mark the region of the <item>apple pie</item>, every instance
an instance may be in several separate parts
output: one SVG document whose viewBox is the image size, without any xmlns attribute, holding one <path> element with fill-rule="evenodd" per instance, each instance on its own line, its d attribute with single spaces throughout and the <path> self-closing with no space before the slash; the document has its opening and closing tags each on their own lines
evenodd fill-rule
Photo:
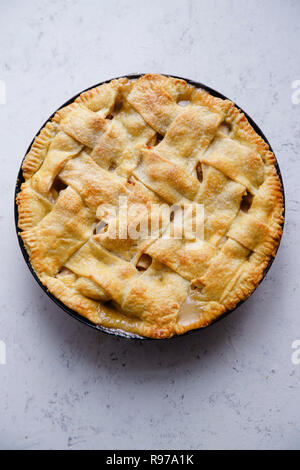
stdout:
<svg viewBox="0 0 300 470">
<path fill-rule="evenodd" d="M 283 191 L 276 167 L 276 161 L 266 142 L 257 134 L 244 115 L 230 100 L 218 98 L 180 79 L 149 73 L 137 79 L 119 78 L 84 92 L 72 103 L 60 109 L 38 134 L 24 160 L 22 168 L 24 180 L 17 198 L 20 234 L 35 272 L 46 289 L 69 308 L 102 327 L 153 338 L 166 338 L 208 325 L 249 296 L 258 285 L 270 260 L 274 257 L 281 237 L 283 218 Z"/>
</svg>

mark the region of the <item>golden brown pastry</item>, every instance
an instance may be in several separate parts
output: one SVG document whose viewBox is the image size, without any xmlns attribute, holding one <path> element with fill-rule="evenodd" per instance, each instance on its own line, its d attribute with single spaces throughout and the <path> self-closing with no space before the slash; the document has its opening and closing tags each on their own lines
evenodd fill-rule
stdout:
<svg viewBox="0 0 300 470">
<path fill-rule="evenodd" d="M 150 73 L 136 80 L 119 79 L 82 93 L 73 103 L 58 111 L 37 136 L 23 163 L 24 182 L 17 197 L 20 233 L 37 276 L 50 292 L 70 308 L 99 325 L 154 338 L 165 338 L 207 325 L 248 297 L 257 286 L 270 260 L 275 254 L 281 237 L 283 217 L 283 200 L 281 184 L 275 166 L 275 158 L 266 144 L 231 101 L 217 98 L 178 79 Z M 184 208 L 183 230 L 178 237 L 178 208 Z M 191 229 L 202 216 L 203 229 L 201 233 Z M 124 225 L 121 201 L 126 201 L 128 216 Z"/>
</svg>

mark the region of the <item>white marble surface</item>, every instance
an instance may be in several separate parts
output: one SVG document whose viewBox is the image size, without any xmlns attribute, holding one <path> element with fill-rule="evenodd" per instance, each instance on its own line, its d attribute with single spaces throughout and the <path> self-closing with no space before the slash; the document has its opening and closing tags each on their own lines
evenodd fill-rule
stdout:
<svg viewBox="0 0 300 470">
<path fill-rule="evenodd" d="M 0 340 L 5 341 L 7 349 L 7 364 L 0 366 L 0 447 L 18 449 L 96 449 L 119 448 L 194 449 L 300 448 L 300 412 L 299 405 L 300 367 L 291 362 L 291 343 L 300 336 L 299 278 L 300 268 L 299 235 L 300 105 L 292 104 L 292 82 L 300 78 L 299 48 L 300 36 L 300 2 L 296 0 L 226 1 L 145 0 L 91 1 L 1 0 L 0 5 L 0 78 L 6 85 L 7 103 L 0 106 L 1 152 L 1 264 Z M 234 100 L 249 113 L 262 128 L 273 146 L 283 173 L 287 199 L 287 217 L 284 235 L 277 259 L 263 284 L 241 308 L 223 321 L 196 335 L 163 342 L 132 343 L 97 333 L 69 317 L 56 307 L 39 288 L 27 268 L 17 245 L 13 217 L 13 196 L 15 180 L 22 157 L 33 136 L 48 116 L 70 96 L 102 80 L 127 73 L 153 71 L 185 76 L 208 84 Z"/>
</svg>

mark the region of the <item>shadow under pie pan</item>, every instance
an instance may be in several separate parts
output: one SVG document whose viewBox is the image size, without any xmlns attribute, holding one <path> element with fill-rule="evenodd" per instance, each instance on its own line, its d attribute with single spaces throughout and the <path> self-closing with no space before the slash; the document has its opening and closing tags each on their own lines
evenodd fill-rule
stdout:
<svg viewBox="0 0 300 470">
<path fill-rule="evenodd" d="M 30 271 L 37 282 L 46 294 L 62 309 L 68 314 L 82 323 L 99 331 L 108 334 L 129 339 L 142 340 L 159 340 L 154 338 L 145 337 L 117 329 L 107 328 L 93 323 L 73 310 L 69 308 L 57 298 L 48 291 L 36 274 L 30 262 L 29 257 L 18 229 L 18 207 L 16 201 L 16 197 L 20 191 L 22 183 L 24 182 L 22 167 L 23 160 L 18 174 L 15 191 L 14 207 L 15 215 L 15 225 L 20 248 L 26 263 Z M 121 77 L 112 78 L 94 85 L 82 91 L 71 98 L 66 102 L 51 115 L 36 134 L 25 154 L 24 159 L 40 131 L 52 118 L 58 110 L 71 103 L 82 93 L 91 89 L 118 78 L 128 78 L 134 81 L 145 74 L 129 74 Z M 164 74 L 167 76 L 184 80 L 189 84 L 197 88 L 204 89 L 212 95 L 222 99 L 229 99 L 217 91 L 201 83 L 181 77 Z M 189 331 L 179 336 L 184 336 L 196 333 L 212 325 L 234 311 L 250 297 L 247 297 L 236 305 L 234 309 L 227 311 L 207 326 Z M 271 146 L 263 133 L 259 127 L 239 106 L 235 104 L 244 114 L 253 128 L 262 139 L 268 144 L 271 151 L 273 152 Z M 282 229 L 284 222 L 285 200 L 283 183 L 280 169 L 276 159 L 275 164 L 276 170 L 282 186 L 283 204 L 283 218 Z M 274 257 L 272 257 L 269 262 L 258 285 L 262 282 L 274 261 Z M 178 334 L 169 338 L 164 338 L 164 340 L 170 339 L 178 337 Z M 250 295 L 256 290 L 255 288 Z M 279 241 L 277 250 L 279 246 Z"/>
</svg>

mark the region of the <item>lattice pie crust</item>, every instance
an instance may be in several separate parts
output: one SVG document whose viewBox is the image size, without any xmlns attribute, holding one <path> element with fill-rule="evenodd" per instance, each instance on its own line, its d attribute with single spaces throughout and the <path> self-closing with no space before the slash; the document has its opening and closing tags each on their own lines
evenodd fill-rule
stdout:
<svg viewBox="0 0 300 470">
<path fill-rule="evenodd" d="M 119 79 L 82 93 L 73 103 L 59 110 L 40 132 L 23 163 L 24 182 L 18 195 L 20 233 L 30 257 L 30 261 L 37 275 L 50 292 L 70 308 L 99 325 L 154 338 L 164 338 L 209 324 L 251 294 L 258 284 L 271 257 L 275 254 L 281 235 L 283 204 L 281 183 L 276 171 L 274 155 L 250 125 L 244 115 L 230 101 L 217 98 L 178 79 L 150 74 L 135 80 Z M 126 196 L 130 204 L 137 202 L 146 208 L 152 203 L 170 205 L 187 201 L 205 205 L 204 239 L 164 239 L 161 234 L 173 220 L 164 220 L 156 238 L 149 240 L 111 239 L 108 230 L 95 234 L 95 225 L 105 218 L 105 206 L 117 204 L 120 195 Z"/>
</svg>

